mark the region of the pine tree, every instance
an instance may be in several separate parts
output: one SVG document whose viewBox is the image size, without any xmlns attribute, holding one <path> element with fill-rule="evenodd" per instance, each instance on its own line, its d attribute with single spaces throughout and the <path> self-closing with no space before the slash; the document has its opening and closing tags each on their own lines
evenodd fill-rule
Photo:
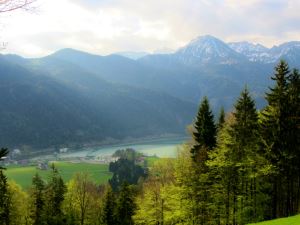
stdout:
<svg viewBox="0 0 300 225">
<path fill-rule="evenodd" d="M 104 204 L 103 208 L 102 221 L 104 225 L 116 225 L 117 223 L 115 216 L 116 210 L 116 206 L 115 197 L 111 187 L 109 186 L 108 186 L 104 199 Z"/>
<path fill-rule="evenodd" d="M 46 224 L 45 217 L 46 212 L 45 211 L 45 195 L 44 197 L 45 186 L 44 182 L 41 177 L 37 174 L 33 177 L 32 182 L 31 197 L 33 202 L 32 203 L 31 217 L 34 225 L 41 225 Z"/>
<path fill-rule="evenodd" d="M 258 136 L 258 116 L 257 114 L 254 100 L 251 98 L 247 88 L 245 88 L 240 97 L 235 105 L 235 112 L 233 113 L 235 120 L 234 124 L 232 126 L 231 134 L 235 142 L 236 148 L 235 157 L 237 157 L 237 161 L 243 160 L 247 155 L 245 146 L 254 144 Z"/>
<path fill-rule="evenodd" d="M 133 220 L 132 216 L 133 217 L 136 207 L 134 199 L 134 193 L 132 187 L 128 183 L 124 182 L 121 187 L 118 198 L 116 210 L 116 217 L 119 225 L 132 225 L 134 224 Z"/>
<path fill-rule="evenodd" d="M 194 166 L 192 175 L 191 180 L 191 186 L 193 194 L 194 202 L 196 203 L 193 208 L 193 213 L 194 223 L 199 224 L 203 224 L 207 223 L 208 217 L 209 191 L 208 193 L 209 188 L 208 169 L 206 163 L 208 159 L 208 153 L 215 147 L 216 143 L 216 127 L 214 123 L 214 117 L 210 108 L 208 98 L 204 97 L 200 105 L 198 113 L 196 117 L 196 121 L 194 126 L 195 130 L 193 134 L 194 141 L 195 143 L 191 149 L 191 156 L 194 162 Z"/>
<path fill-rule="evenodd" d="M 51 173 L 50 180 L 48 184 L 45 189 L 46 211 L 47 209 L 47 223 L 50 224 L 56 225 L 60 224 L 64 224 L 64 215 L 62 211 L 62 204 L 64 200 L 64 195 L 66 191 L 66 187 L 58 171 L 55 167 L 53 163 L 51 166 Z"/>
<path fill-rule="evenodd" d="M 233 166 L 232 175 L 232 180 L 233 208 L 234 215 L 233 216 L 233 224 L 244 224 L 253 221 L 257 215 L 255 215 L 256 208 L 253 202 L 257 201 L 256 192 L 256 181 L 251 178 L 257 169 L 258 165 L 255 166 L 251 163 L 257 161 L 258 148 L 258 117 L 254 101 L 250 96 L 247 88 L 245 88 L 235 105 L 235 111 L 233 114 L 234 118 L 234 122 L 231 126 L 229 133 L 231 137 L 231 142 L 227 147 L 231 149 L 231 153 L 229 156 Z"/>
<path fill-rule="evenodd" d="M 8 154 L 8 149 L 4 148 L 1 148 L 0 151 L 0 161 L 4 160 L 4 159 Z M 4 168 L 0 166 L 0 170 L 4 169 Z"/>
<path fill-rule="evenodd" d="M 3 172 L 4 171 L 0 169 L 0 225 L 9 225 L 10 223 L 10 196 L 8 190 L 7 179 Z"/>
<path fill-rule="evenodd" d="M 299 174 L 300 174 L 300 166 L 298 162 L 299 162 L 300 158 L 300 75 L 298 70 L 294 69 L 288 78 L 289 82 L 288 87 L 288 91 L 289 113 L 289 132 L 288 136 L 289 138 L 289 142 L 292 146 L 291 147 L 293 151 L 292 155 L 295 155 L 294 161 L 293 165 L 295 165 L 297 171 L 294 171 Z"/>
<path fill-rule="evenodd" d="M 219 115 L 219 116 L 217 127 L 219 132 L 220 130 L 220 128 L 221 130 L 225 122 L 225 114 L 224 107 L 221 107 Z"/>
<path fill-rule="evenodd" d="M 300 159 L 300 75 L 298 70 L 294 69 L 288 78 L 289 83 L 288 84 L 288 100 L 289 104 L 288 131 L 289 132 L 287 136 L 289 145 L 291 152 L 290 175 L 289 184 L 291 193 L 290 198 L 294 200 L 290 205 L 290 214 L 294 214 L 298 212 L 298 210 L 300 203 L 300 163 L 299 165 Z"/>
<path fill-rule="evenodd" d="M 216 127 L 214 123 L 214 117 L 211 110 L 210 109 L 209 103 L 207 97 L 204 97 L 200 105 L 200 107 L 197 115 L 196 120 L 194 127 L 195 127 L 195 132 L 193 132 L 193 136 L 195 141 L 195 145 L 192 147 L 191 152 L 193 158 L 196 162 L 200 157 L 201 159 L 201 150 L 206 149 L 212 149 L 216 144 Z"/>
<path fill-rule="evenodd" d="M 258 130 L 258 115 L 256 111 L 254 100 L 250 96 L 249 92 L 246 88 L 241 94 L 235 105 L 235 111 L 227 117 L 226 121 L 218 134 L 218 145 L 215 151 L 210 152 L 208 163 L 210 177 L 213 177 L 212 184 L 210 188 L 212 195 L 212 216 L 217 224 L 221 224 L 221 220 L 226 224 L 246 224 L 251 222 L 255 222 L 263 218 L 266 198 L 262 193 L 262 189 L 261 185 L 263 178 L 262 171 L 266 170 L 264 158 L 260 156 L 258 146 L 259 135 Z"/>
<path fill-rule="evenodd" d="M 293 165 L 297 158 L 295 152 L 297 142 L 294 135 L 298 136 L 299 130 L 295 129 L 295 112 L 294 110 L 295 106 L 291 99 L 297 96 L 293 94 L 296 89 L 292 88 L 291 81 L 295 79 L 294 84 L 297 79 L 297 72 L 295 72 L 291 75 L 287 62 L 281 61 L 275 69 L 275 74 L 272 78 L 275 82 L 275 86 L 270 88 L 270 92 L 266 94 L 266 98 L 269 103 L 262 113 L 260 130 L 263 146 L 266 156 L 277 170 L 276 173 L 272 178 L 272 189 L 270 193 L 272 197 L 270 218 L 274 218 L 291 215 L 295 213 L 294 204 L 291 200 L 294 190 L 295 177 L 293 169 Z"/>
<path fill-rule="evenodd" d="M 6 169 L 0 166 L 0 225 L 9 225 L 10 221 L 10 196 L 8 190 L 7 177 L 4 175 L 3 170 Z M 0 151 L 0 161 L 1 161 L 6 157 L 8 153 L 8 149 L 4 148 L 1 148 Z"/>
</svg>

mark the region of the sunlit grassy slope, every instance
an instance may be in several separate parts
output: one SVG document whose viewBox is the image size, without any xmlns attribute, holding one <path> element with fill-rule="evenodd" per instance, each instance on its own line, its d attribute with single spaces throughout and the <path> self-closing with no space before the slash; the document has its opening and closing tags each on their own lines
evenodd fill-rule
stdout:
<svg viewBox="0 0 300 225">
<path fill-rule="evenodd" d="M 268 221 L 263 222 L 254 224 L 250 224 L 253 225 L 300 225 L 300 215 L 295 216 L 286 218 L 284 218 Z"/>
<path fill-rule="evenodd" d="M 111 174 L 108 170 L 108 165 L 100 164 L 79 163 L 63 162 L 55 162 L 55 165 L 58 169 L 61 175 L 65 182 L 69 181 L 76 173 L 81 172 L 86 172 L 90 175 L 92 180 L 98 184 L 102 184 L 107 182 L 109 178 L 111 178 Z M 21 166 L 9 166 L 5 172 L 5 173 L 9 179 L 13 180 L 24 188 L 30 187 L 32 181 L 32 177 L 38 172 L 46 181 L 49 176 L 50 169 L 46 171 L 37 169 L 35 166 L 19 167 Z"/>
</svg>

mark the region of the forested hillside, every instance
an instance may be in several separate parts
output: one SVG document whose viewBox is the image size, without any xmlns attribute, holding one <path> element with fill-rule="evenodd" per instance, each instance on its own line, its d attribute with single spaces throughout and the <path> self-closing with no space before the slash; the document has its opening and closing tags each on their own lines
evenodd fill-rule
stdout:
<svg viewBox="0 0 300 225">
<path fill-rule="evenodd" d="M 177 135 L 182 135 L 186 125 L 190 123 L 196 106 L 192 103 L 181 100 L 164 93 L 160 93 L 142 88 L 110 83 L 72 64 L 53 59 L 35 60 L 31 69 L 26 68 L 26 60 L 22 60 L 17 64 L 16 58 L 8 60 L 1 56 L 0 61 L 1 99 L 0 122 L 1 130 L 0 141 L 3 145 L 11 148 L 26 145 L 42 148 L 53 146 L 76 143 L 100 142 L 110 139 L 120 140 L 128 138 L 139 138 L 149 136 L 157 136 L 170 134 Z"/>
<path fill-rule="evenodd" d="M 199 101 L 204 95 L 209 98 L 213 112 L 217 114 L 220 106 L 224 107 L 226 111 L 231 111 L 233 104 L 241 89 L 247 84 L 259 110 L 267 104 L 264 95 L 266 87 L 272 83 L 267 79 L 277 61 L 281 58 L 285 58 L 293 65 L 298 66 L 299 51 L 299 42 L 289 42 L 270 49 L 245 43 L 226 43 L 210 35 L 197 38 L 175 52 L 171 54 L 159 54 L 147 55 L 134 60 L 115 54 L 104 56 L 95 55 L 72 49 L 63 49 L 45 57 L 29 59 L 14 55 L 1 55 L 0 59 L 1 63 L 0 73 L 2 104 L 0 124 L 2 128 L 1 143 L 6 146 L 14 148 L 21 148 L 25 145 L 35 148 L 43 148 L 64 145 L 111 142 L 135 138 L 156 137 L 170 135 L 184 135 L 186 126 L 192 122 Z"/>
<path fill-rule="evenodd" d="M 291 70 L 286 62 L 280 61 L 272 75 L 273 84 L 266 93 L 267 105 L 261 110 L 257 110 L 255 103 L 247 87 L 242 90 L 234 105 L 234 110 L 225 114 L 222 107 L 218 120 L 214 115 L 207 97 L 203 97 L 193 125 L 191 140 L 182 147 L 176 159 L 161 159 L 150 165 L 140 163 L 140 154 L 131 149 L 116 151 L 118 161 L 110 163 L 109 168 L 113 175 L 106 186 L 98 186 L 93 183 L 87 174 L 77 174 L 69 183 L 65 184 L 56 168 L 52 165 L 52 174 L 46 182 L 38 174 L 33 178 L 31 188 L 25 192 L 16 184 L 7 180 L 4 169 L 0 168 L 0 221 L 4 224 L 96 224 L 111 225 L 154 224 L 241 225 L 300 214 L 300 188 L 299 184 L 300 176 L 300 142 L 300 75 L 298 69 Z M 0 149 L 0 160 L 7 154 L 7 149 Z"/>
</svg>

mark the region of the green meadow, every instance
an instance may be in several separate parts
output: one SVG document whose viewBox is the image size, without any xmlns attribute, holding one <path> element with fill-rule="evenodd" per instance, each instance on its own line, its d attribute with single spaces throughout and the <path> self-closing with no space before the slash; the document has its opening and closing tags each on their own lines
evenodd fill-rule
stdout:
<svg viewBox="0 0 300 225">
<path fill-rule="evenodd" d="M 90 176 L 92 181 L 98 184 L 103 184 L 107 182 L 111 178 L 112 174 L 108 171 L 108 165 L 104 164 L 77 163 L 65 162 L 54 162 L 55 166 L 56 166 L 65 182 L 68 182 L 76 173 L 81 172 L 87 172 Z M 31 186 L 32 178 L 37 172 L 46 181 L 49 176 L 51 169 L 45 170 L 41 170 L 36 168 L 36 166 L 28 166 L 24 167 L 16 166 L 10 166 L 6 169 L 5 174 L 7 175 L 8 179 L 13 180 L 25 189 Z"/>
<path fill-rule="evenodd" d="M 259 223 L 251 224 L 249 225 L 300 225 L 300 215 L 296 215 L 298 216 L 287 217 L 289 218 L 284 218 L 273 220 L 263 222 Z"/>
</svg>

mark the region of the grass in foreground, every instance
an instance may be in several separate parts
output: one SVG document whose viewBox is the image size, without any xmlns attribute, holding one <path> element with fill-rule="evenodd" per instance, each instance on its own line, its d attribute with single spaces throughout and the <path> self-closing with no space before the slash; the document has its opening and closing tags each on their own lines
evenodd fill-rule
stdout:
<svg viewBox="0 0 300 225">
<path fill-rule="evenodd" d="M 289 218 L 284 218 L 268 221 L 258 223 L 254 224 L 249 224 L 252 225 L 300 225 L 300 215 L 296 215 L 298 216 L 287 217 Z"/>
<path fill-rule="evenodd" d="M 99 184 L 103 184 L 107 182 L 111 177 L 113 175 L 109 172 L 108 165 L 102 164 L 77 163 L 66 162 L 54 162 L 55 166 L 56 166 L 65 182 L 68 182 L 76 173 L 81 172 L 86 172 L 90 174 L 91 178 L 95 183 Z M 50 173 L 50 169 L 46 170 L 47 171 L 37 169 L 35 166 L 28 166 L 24 167 L 16 166 L 9 166 L 5 172 L 5 173 L 9 179 L 13 180 L 17 183 L 23 188 L 27 188 L 31 186 L 32 181 L 32 177 L 37 173 L 42 176 L 46 181 Z"/>
</svg>

